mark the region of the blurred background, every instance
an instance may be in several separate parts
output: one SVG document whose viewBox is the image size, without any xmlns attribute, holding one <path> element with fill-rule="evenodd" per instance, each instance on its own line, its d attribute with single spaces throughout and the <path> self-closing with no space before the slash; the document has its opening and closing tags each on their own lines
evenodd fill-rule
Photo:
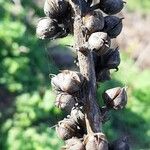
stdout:
<svg viewBox="0 0 150 150">
<path fill-rule="evenodd" d="M 74 39 L 70 36 L 64 39 L 61 39 L 54 42 L 38 40 L 35 34 L 35 29 L 38 19 L 44 15 L 42 7 L 43 7 L 44 0 L 0 0 L 0 150 L 59 150 L 63 143 L 57 136 L 54 129 L 52 126 L 62 119 L 65 113 L 54 107 L 55 95 L 51 89 L 50 80 L 50 74 L 57 74 L 59 70 L 66 68 L 67 69 L 74 68 L 74 59 L 75 55 L 71 49 L 65 47 L 66 44 L 72 44 Z M 104 124 L 103 129 L 110 141 L 124 135 L 128 136 L 133 150 L 150 150 L 150 78 L 150 22 L 150 0 L 128 0 L 126 7 L 122 13 L 125 18 L 124 23 L 124 28 L 121 35 L 118 37 L 117 41 L 120 47 L 122 61 L 118 72 L 112 71 L 112 80 L 101 84 L 101 85 L 97 92 L 97 97 L 100 103 L 101 99 L 101 93 L 105 90 L 117 86 L 128 86 L 128 104 L 125 110 L 112 112 L 110 121 Z"/>
</svg>

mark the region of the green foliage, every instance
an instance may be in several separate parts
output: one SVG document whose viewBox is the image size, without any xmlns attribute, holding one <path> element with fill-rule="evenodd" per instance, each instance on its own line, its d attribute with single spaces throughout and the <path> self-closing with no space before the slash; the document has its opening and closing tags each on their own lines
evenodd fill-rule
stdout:
<svg viewBox="0 0 150 150">
<path fill-rule="evenodd" d="M 0 0 L 0 68 L 0 94 L 2 94 L 0 101 L 0 134 L 4 136 L 0 136 L 0 149 L 17 150 L 23 150 L 46 149 L 50 150 L 55 149 L 59 149 L 62 143 L 57 137 L 53 129 L 50 129 L 50 126 L 54 125 L 60 119 L 56 116 L 60 115 L 60 110 L 55 109 L 53 103 L 55 96 L 50 89 L 50 84 L 49 73 L 57 73 L 57 68 L 53 65 L 51 59 L 48 60 L 45 48 L 46 42 L 43 42 L 37 39 L 35 35 L 35 31 L 31 22 L 27 20 L 27 12 L 29 13 L 35 10 L 36 14 L 33 15 L 33 19 L 37 14 L 41 14 L 39 7 L 32 1 L 22 0 L 23 7 L 19 7 L 10 2 L 11 1 Z"/>
<path fill-rule="evenodd" d="M 139 11 L 145 13 L 150 13 L 150 1 L 148 0 L 130 0 L 128 1 L 127 2 L 128 10 L 131 11 L 136 11 L 134 10 Z"/>
<path fill-rule="evenodd" d="M 17 127 L 13 127 L 9 130 L 8 137 L 7 141 L 8 147 L 9 150 L 43 150 L 43 149 L 48 150 L 60 149 L 62 142 L 58 140 L 57 139 L 56 133 L 52 130 L 43 125 L 41 125 L 37 127 L 30 127 L 25 130 L 24 130 L 21 128 Z"/>
</svg>

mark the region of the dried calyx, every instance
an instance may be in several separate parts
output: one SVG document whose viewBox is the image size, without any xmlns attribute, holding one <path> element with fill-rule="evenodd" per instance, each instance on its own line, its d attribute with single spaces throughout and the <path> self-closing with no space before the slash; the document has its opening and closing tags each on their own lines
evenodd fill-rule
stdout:
<svg viewBox="0 0 150 150">
<path fill-rule="evenodd" d="M 69 114 L 71 111 L 71 110 L 75 105 L 76 101 L 74 97 L 74 96 L 71 95 L 67 93 L 61 92 L 57 95 L 55 102 L 55 106 L 56 106 L 61 109 L 67 111 Z"/>
<path fill-rule="evenodd" d="M 83 136 L 80 134 L 82 134 L 81 130 L 74 120 L 75 119 L 70 118 L 66 118 L 61 121 L 57 123 L 59 124 L 56 126 L 56 131 L 59 137 L 63 140 L 67 140 L 73 137 L 79 137 Z"/>
<path fill-rule="evenodd" d="M 74 137 L 70 139 L 65 141 L 66 146 L 63 147 L 63 150 L 85 150 L 85 147 L 81 139 L 75 138 L 77 137 Z"/>
<path fill-rule="evenodd" d="M 73 94 L 81 90 L 81 88 L 83 85 L 85 80 L 82 74 L 78 72 L 74 71 L 65 70 L 63 71 L 54 77 L 52 78 L 51 83 L 54 89 L 58 91 L 62 91 L 70 94 Z"/>
<path fill-rule="evenodd" d="M 105 24 L 103 30 L 105 32 L 107 32 L 110 38 L 115 38 L 121 33 L 123 25 L 122 26 L 122 22 L 123 18 L 119 18 L 115 16 L 107 16 L 103 19 L 105 20 Z"/>
<path fill-rule="evenodd" d="M 100 12 L 102 11 L 92 11 L 88 13 L 83 17 L 83 24 L 84 26 L 87 30 L 87 34 L 89 34 L 89 35 L 94 32 L 102 30 L 104 27 L 104 18 L 102 13 Z"/>
<path fill-rule="evenodd" d="M 95 65 L 96 73 L 105 69 L 118 69 L 118 67 L 120 63 L 120 55 L 118 47 L 114 49 L 110 49 L 102 56 L 98 56 L 94 54 L 95 56 Z"/>
<path fill-rule="evenodd" d="M 92 50 L 98 55 L 102 55 L 106 53 L 109 49 L 110 47 L 110 42 L 111 44 L 109 36 L 108 37 L 107 33 L 103 32 L 95 32 L 94 34 L 93 32 L 89 38 L 88 42 L 89 46 L 91 49 Z"/>
<path fill-rule="evenodd" d="M 106 90 L 103 94 L 103 98 L 105 103 L 108 108 L 112 108 L 117 110 L 119 109 L 123 109 L 127 103 L 127 95 L 126 88 L 117 87 L 112 89 Z"/>
<path fill-rule="evenodd" d="M 123 9 L 124 5 L 125 2 L 122 0 L 101 0 L 100 3 L 100 9 L 104 12 L 109 15 L 117 14 L 118 13 Z"/>
<path fill-rule="evenodd" d="M 90 134 L 85 137 L 84 142 L 86 146 L 85 145 L 86 149 L 87 150 L 108 150 L 108 143 L 106 137 L 103 133 L 92 133 L 94 134 Z"/>
<path fill-rule="evenodd" d="M 36 30 L 36 34 L 39 39 L 48 39 L 46 38 L 50 39 L 53 39 L 66 36 L 67 34 L 65 30 L 61 27 L 60 27 L 56 21 L 56 20 L 46 17 L 42 18 L 41 18 L 38 23 L 37 26 Z"/>
<path fill-rule="evenodd" d="M 122 0 L 100 0 L 99 3 L 95 4 L 94 2 L 94 4 L 91 8 L 92 10 L 96 9 L 100 9 L 105 13 L 109 15 L 113 15 L 118 13 L 123 9 L 124 5 L 124 3 L 127 3 Z"/>
<path fill-rule="evenodd" d="M 44 6 L 44 12 L 46 15 L 47 16 L 55 19 L 59 19 L 60 18 L 68 13 L 67 10 L 68 12 L 69 2 L 68 4 L 67 0 L 46 0 Z"/>
</svg>

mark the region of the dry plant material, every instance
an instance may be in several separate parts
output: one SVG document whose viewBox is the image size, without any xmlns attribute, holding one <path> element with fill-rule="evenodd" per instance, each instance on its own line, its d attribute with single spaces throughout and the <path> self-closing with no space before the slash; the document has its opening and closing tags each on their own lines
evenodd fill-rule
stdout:
<svg viewBox="0 0 150 150">
<path fill-rule="evenodd" d="M 121 33 L 123 25 L 122 22 L 123 18 L 121 18 L 114 16 L 107 16 L 103 19 L 105 20 L 105 25 L 103 29 L 104 32 L 107 32 L 110 38 L 115 38 Z"/>
<path fill-rule="evenodd" d="M 67 93 L 60 92 L 57 96 L 55 102 L 55 106 L 59 108 L 68 112 L 69 113 L 70 113 L 72 108 L 75 106 L 76 102 L 74 96 L 71 95 Z"/>
<path fill-rule="evenodd" d="M 45 12 L 46 16 L 52 17 L 51 18 L 57 19 L 63 16 L 67 13 L 68 7 L 69 6 L 67 0 L 46 0 L 44 6 L 44 14 Z"/>
<path fill-rule="evenodd" d="M 94 134 L 90 134 L 85 137 L 84 141 L 86 146 L 86 150 L 108 150 L 108 143 L 106 138 L 104 134 L 102 133 L 92 133 Z"/>
<path fill-rule="evenodd" d="M 64 70 L 64 71 L 60 73 L 56 76 L 52 78 L 51 83 L 55 90 L 60 91 L 66 92 L 67 93 L 72 94 L 79 91 L 81 88 L 84 82 L 84 78 L 82 74 L 78 72 L 66 70 Z"/>
<path fill-rule="evenodd" d="M 73 34 L 75 43 L 74 47 L 78 57 L 79 72 L 68 70 L 62 70 L 59 74 L 54 76 L 51 81 L 51 85 L 57 94 L 55 104 L 59 108 L 68 112 L 69 116 L 58 123 L 56 130 L 59 137 L 64 140 L 66 145 L 61 148 L 64 150 L 119 150 L 129 149 L 127 141 L 121 138 L 114 142 L 109 144 L 107 139 L 104 133 L 102 133 L 102 124 L 109 120 L 109 113 L 111 109 L 118 110 L 125 108 L 127 101 L 127 95 L 126 88 L 118 87 L 106 90 L 103 95 L 104 106 L 100 107 L 97 102 L 96 92 L 97 84 L 100 82 L 105 82 L 106 80 L 110 80 L 110 69 L 119 69 L 120 59 L 119 48 L 110 48 L 111 43 L 111 39 L 116 38 L 121 33 L 123 25 L 122 24 L 122 19 L 112 15 L 118 13 L 123 9 L 124 1 L 120 0 L 100 0 L 95 4 L 95 0 L 45 0 L 44 11 L 47 17 L 41 19 L 38 24 L 36 29 L 37 37 L 41 39 L 53 39 L 65 37 L 69 34 Z"/>
<path fill-rule="evenodd" d="M 112 108 L 117 110 L 118 109 L 122 109 L 126 106 L 127 102 L 127 95 L 126 88 L 116 87 L 117 88 L 110 89 L 104 92 L 103 96 L 104 100 L 105 103 L 108 108 Z"/>
</svg>

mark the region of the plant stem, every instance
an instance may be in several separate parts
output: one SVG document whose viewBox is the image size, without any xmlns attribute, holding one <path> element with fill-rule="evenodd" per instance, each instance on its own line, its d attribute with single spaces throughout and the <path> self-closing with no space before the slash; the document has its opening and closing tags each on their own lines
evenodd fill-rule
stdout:
<svg viewBox="0 0 150 150">
<path fill-rule="evenodd" d="M 83 89 L 82 93 L 82 97 L 85 104 L 86 111 L 85 112 L 86 125 L 88 134 L 95 132 L 100 132 L 101 130 L 101 114 L 100 109 L 97 103 L 96 98 L 96 82 L 95 69 L 93 60 L 93 56 L 91 50 L 87 48 L 84 49 L 84 53 L 83 50 L 81 53 L 80 49 L 85 43 L 86 39 L 83 32 L 82 27 L 83 26 L 82 19 L 82 15 L 81 17 L 82 12 L 81 11 L 84 6 L 81 4 L 83 4 L 82 0 L 70 0 L 70 3 L 75 13 L 74 24 L 74 32 L 75 44 L 75 48 L 79 50 L 77 52 L 78 58 L 80 71 L 86 79 L 87 83 L 86 84 L 86 88 Z"/>
</svg>

